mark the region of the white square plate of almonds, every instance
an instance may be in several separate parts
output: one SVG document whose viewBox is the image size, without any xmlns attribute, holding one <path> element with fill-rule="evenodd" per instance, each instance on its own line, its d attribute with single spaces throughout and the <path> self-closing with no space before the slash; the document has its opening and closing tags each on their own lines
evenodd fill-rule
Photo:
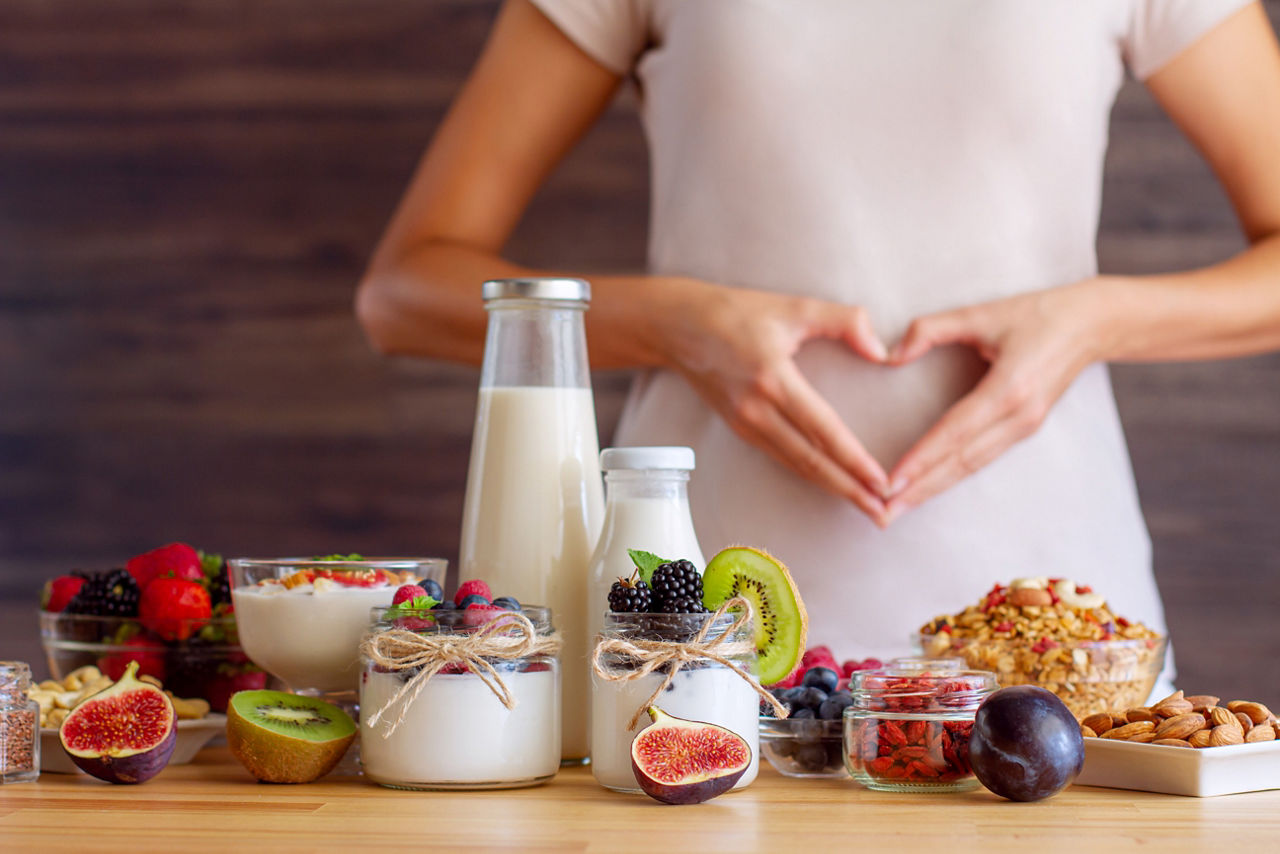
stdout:
<svg viewBox="0 0 1280 854">
<path fill-rule="evenodd" d="M 1085 765 L 1075 784 L 1204 797 L 1280 788 L 1280 723 L 1265 705 L 1250 701 L 1234 700 L 1220 704 L 1219 698 L 1208 695 L 1183 696 L 1180 691 L 1151 706 L 1092 715 L 1080 721 L 1085 737 Z"/>
</svg>

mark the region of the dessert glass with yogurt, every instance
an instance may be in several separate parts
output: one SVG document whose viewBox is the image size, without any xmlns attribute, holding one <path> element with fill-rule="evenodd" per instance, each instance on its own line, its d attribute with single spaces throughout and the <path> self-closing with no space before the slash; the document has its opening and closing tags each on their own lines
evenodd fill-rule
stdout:
<svg viewBox="0 0 1280 854">
<path fill-rule="evenodd" d="M 296 692 L 321 695 L 333 702 L 353 702 L 360 679 L 359 647 L 373 608 L 390 606 L 398 585 L 430 579 L 443 583 L 448 561 L 436 558 L 397 558 L 333 561 L 298 558 L 266 559 L 240 559 L 229 560 L 233 601 L 241 645 L 252 661 Z"/>
<path fill-rule="evenodd" d="M 561 764 L 560 662 L 557 654 L 545 652 L 514 657 L 484 656 L 511 696 L 510 709 L 472 668 L 460 661 L 450 661 L 418 687 L 409 683 L 423 670 L 422 666 L 392 672 L 366 657 L 360 687 L 360 726 L 363 773 L 367 779 L 391 788 L 441 790 L 511 788 L 536 785 L 552 778 Z M 413 629 L 428 642 L 433 637 L 463 640 L 485 629 L 485 625 L 464 625 L 468 611 L 418 612 L 429 625 Z M 526 605 L 519 613 L 530 621 L 537 639 L 548 639 L 553 631 L 550 609 Z M 377 609 L 369 637 L 399 627 L 384 609 Z M 517 640 L 521 633 L 507 614 L 491 618 L 505 623 L 500 633 Z M 408 689 L 397 703 L 397 695 L 408 684 Z"/>
<path fill-rule="evenodd" d="M 683 665 L 655 703 L 668 715 L 722 726 L 746 739 L 752 753 L 750 764 L 734 788 L 747 786 L 757 777 L 759 756 L 759 695 L 753 686 L 756 682 L 756 657 L 754 651 L 727 657 L 748 676 L 707 658 Z M 627 725 L 665 679 L 670 665 L 664 665 L 653 672 L 631 681 L 609 681 L 596 672 L 592 673 L 591 729 L 591 769 L 599 784 L 618 792 L 642 792 L 634 776 L 630 751 L 634 736 L 651 723 L 649 716 L 641 714 L 634 729 Z M 600 639 L 651 640 L 689 643 L 714 614 L 605 613 Z M 603 655 L 600 663 L 611 671 L 638 669 L 640 663 L 621 655 Z M 747 621 L 724 642 L 754 648 L 752 621 Z M 736 617 L 728 612 L 714 622 L 705 637 L 716 638 L 731 627 Z"/>
</svg>

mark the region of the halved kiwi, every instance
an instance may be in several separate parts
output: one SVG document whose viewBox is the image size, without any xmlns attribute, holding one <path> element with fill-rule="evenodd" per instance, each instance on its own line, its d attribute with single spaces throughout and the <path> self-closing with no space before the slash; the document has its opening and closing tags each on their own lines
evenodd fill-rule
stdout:
<svg viewBox="0 0 1280 854">
<path fill-rule="evenodd" d="M 264 782 L 297 783 L 309 782 L 325 775 L 335 767 L 356 735 L 356 725 L 343 710 L 319 699 L 271 690 L 240 691 L 232 696 L 227 709 L 227 737 L 230 751 L 256 778 Z"/>
<path fill-rule="evenodd" d="M 806 646 L 808 620 L 805 607 L 789 571 L 784 564 L 762 550 L 746 547 L 731 547 L 720 552 L 708 564 L 703 574 L 703 604 L 711 611 L 735 596 L 742 596 L 751 603 L 755 614 L 755 634 L 760 682 L 766 686 L 786 678 L 798 664 Z"/>
</svg>

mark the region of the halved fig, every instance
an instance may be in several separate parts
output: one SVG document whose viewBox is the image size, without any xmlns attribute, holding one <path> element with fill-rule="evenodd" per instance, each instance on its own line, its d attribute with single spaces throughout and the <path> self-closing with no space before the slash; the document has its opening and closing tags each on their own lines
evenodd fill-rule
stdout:
<svg viewBox="0 0 1280 854">
<path fill-rule="evenodd" d="M 642 790 L 655 799 L 667 804 L 690 804 L 704 802 L 731 789 L 751 764 L 752 754 L 748 741 L 730 730 L 713 724 L 682 719 L 667 714 L 657 707 L 647 709 L 653 724 L 640 732 L 632 742 L 631 753 L 633 772 Z"/>
<path fill-rule="evenodd" d="M 136 678 L 138 663 L 133 660 L 119 680 L 104 690 L 85 699 L 70 712 L 62 724 L 59 733 L 61 744 L 76 765 L 90 775 L 114 783 L 141 783 L 155 776 L 167 765 L 176 744 L 176 715 L 169 699 L 161 690 Z"/>
</svg>

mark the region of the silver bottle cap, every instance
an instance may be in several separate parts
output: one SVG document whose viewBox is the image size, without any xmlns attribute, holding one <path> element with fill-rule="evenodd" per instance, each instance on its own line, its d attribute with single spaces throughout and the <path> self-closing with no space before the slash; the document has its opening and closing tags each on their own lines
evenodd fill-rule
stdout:
<svg viewBox="0 0 1280 854">
<path fill-rule="evenodd" d="M 482 288 L 483 301 L 488 301 L 507 298 L 590 302 L 590 284 L 586 280 L 575 278 L 538 277 L 529 278 L 494 279 L 484 282 Z"/>
</svg>

